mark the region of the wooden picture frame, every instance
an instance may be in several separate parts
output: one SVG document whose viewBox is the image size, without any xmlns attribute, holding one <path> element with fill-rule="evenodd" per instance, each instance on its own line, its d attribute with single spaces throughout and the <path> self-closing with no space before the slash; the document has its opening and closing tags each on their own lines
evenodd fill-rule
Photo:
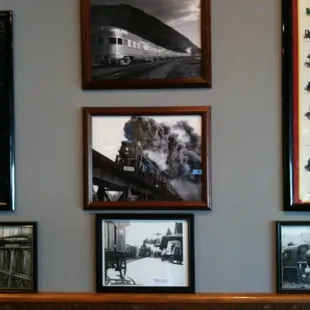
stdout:
<svg viewBox="0 0 310 310">
<path fill-rule="evenodd" d="M 193 88 L 204 87 L 211 88 L 211 33 L 210 0 L 192 0 L 192 6 L 186 6 L 180 1 L 169 0 L 161 1 L 151 1 L 95 0 L 80 0 L 81 12 L 82 78 L 82 89 L 131 89 L 174 88 Z M 170 1 L 170 6 L 166 3 Z"/>
<path fill-rule="evenodd" d="M 309 113 L 310 86 L 310 8 L 308 8 L 308 2 L 304 0 L 282 0 L 283 37 L 282 38 L 282 79 L 283 121 L 283 173 L 284 211 L 310 211 L 310 148 L 308 142 L 309 137 L 310 111 Z"/>
<path fill-rule="evenodd" d="M 125 209 L 129 210 L 148 209 L 211 210 L 211 132 L 211 106 L 198 106 L 182 107 L 120 107 L 116 108 L 102 107 L 83 107 L 83 133 L 84 141 L 83 145 L 84 197 L 84 210 Z"/>
<path fill-rule="evenodd" d="M 0 222 L 0 293 L 36 293 L 38 288 L 37 279 L 38 266 L 37 249 L 37 222 Z"/>
<path fill-rule="evenodd" d="M 276 221 L 276 234 L 277 254 L 276 258 L 277 272 L 277 293 L 284 294 L 309 294 L 310 290 L 310 221 Z"/>
<path fill-rule="evenodd" d="M 96 291 L 100 293 L 195 293 L 194 247 L 194 216 L 187 214 L 104 214 L 97 214 L 96 219 Z"/>
<path fill-rule="evenodd" d="M 13 94 L 14 90 L 13 83 L 13 11 L 0 11 L 0 75 L 0 141 L 1 145 L 0 160 L 0 211 L 15 211 L 15 150 L 14 127 L 14 98 Z"/>
</svg>

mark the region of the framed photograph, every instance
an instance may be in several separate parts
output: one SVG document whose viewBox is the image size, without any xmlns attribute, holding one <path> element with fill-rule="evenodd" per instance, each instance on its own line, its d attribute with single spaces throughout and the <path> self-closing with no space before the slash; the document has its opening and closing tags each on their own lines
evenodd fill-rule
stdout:
<svg viewBox="0 0 310 310">
<path fill-rule="evenodd" d="M 310 126 L 310 29 L 310 8 L 309 1 L 305 0 L 282 0 L 283 31 L 282 52 L 282 86 L 283 108 L 283 173 L 284 211 L 310 211 Z"/>
<path fill-rule="evenodd" d="M 12 11 L 0 11 L 0 141 L 1 145 L 0 160 L 0 211 L 15 211 L 15 158 L 14 135 L 14 113 L 13 90 L 13 34 L 13 15 Z"/>
<path fill-rule="evenodd" d="M 292 221 L 285 221 L 283 222 L 276 222 L 277 248 L 277 293 L 298 294 L 305 293 L 310 294 L 310 221 L 304 221 L 300 222 Z"/>
<path fill-rule="evenodd" d="M 193 88 L 202 87 L 211 88 L 211 43 L 210 0 L 81 0 L 81 33 L 82 55 L 82 89 L 121 89 L 164 88 Z"/>
<path fill-rule="evenodd" d="M 5 293 L 32 293 L 37 292 L 37 222 L 2 222 L 0 225 L 0 292 Z"/>
<path fill-rule="evenodd" d="M 211 204 L 210 127 L 210 107 L 206 106 L 190 107 L 153 107 L 145 108 L 135 107 L 117 108 L 83 107 L 83 126 L 84 144 L 83 148 L 84 160 L 84 209 L 89 210 L 120 209 L 198 209 L 211 210 Z"/>
<path fill-rule="evenodd" d="M 194 269 L 194 215 L 150 214 L 101 214 L 96 216 L 96 255 L 97 261 L 96 282 L 97 292 L 102 292 L 167 293 L 191 293 L 195 292 Z"/>
</svg>

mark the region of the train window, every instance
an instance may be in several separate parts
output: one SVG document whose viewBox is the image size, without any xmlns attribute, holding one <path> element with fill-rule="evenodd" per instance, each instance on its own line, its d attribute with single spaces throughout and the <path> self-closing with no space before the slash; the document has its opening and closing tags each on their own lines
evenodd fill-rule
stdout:
<svg viewBox="0 0 310 310">
<path fill-rule="evenodd" d="M 127 39 L 123 39 L 125 47 L 126 46 L 128 46 L 128 40 Z"/>
<path fill-rule="evenodd" d="M 122 38 L 118 38 L 117 41 L 118 46 L 119 45 L 123 45 L 123 39 Z"/>
<path fill-rule="evenodd" d="M 132 47 L 132 41 L 128 39 L 128 46 L 131 47 Z"/>
<path fill-rule="evenodd" d="M 137 43 L 137 48 L 140 49 L 141 49 L 141 44 L 139 43 Z"/>
<path fill-rule="evenodd" d="M 98 44 L 100 45 L 104 44 L 104 38 L 103 37 L 99 37 L 98 40 Z"/>
<path fill-rule="evenodd" d="M 110 37 L 109 40 L 109 44 L 116 44 L 116 38 L 114 37 Z"/>
</svg>

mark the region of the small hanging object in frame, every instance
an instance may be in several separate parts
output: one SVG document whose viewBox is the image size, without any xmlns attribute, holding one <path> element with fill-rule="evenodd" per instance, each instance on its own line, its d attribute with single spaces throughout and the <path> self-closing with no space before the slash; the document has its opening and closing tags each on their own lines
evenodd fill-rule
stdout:
<svg viewBox="0 0 310 310">
<path fill-rule="evenodd" d="M 0 160 L 0 211 L 13 211 L 15 208 L 15 203 L 14 190 L 15 186 L 14 177 L 14 169 L 15 165 L 14 156 L 14 112 L 13 89 L 13 51 L 12 42 L 13 38 L 12 29 L 13 16 L 12 11 L 0 11 L 0 141 L 1 145 Z"/>
</svg>

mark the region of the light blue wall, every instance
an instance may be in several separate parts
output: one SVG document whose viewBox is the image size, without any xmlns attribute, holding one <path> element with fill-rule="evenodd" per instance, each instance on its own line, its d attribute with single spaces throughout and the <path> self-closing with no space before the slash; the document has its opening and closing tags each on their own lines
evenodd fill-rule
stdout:
<svg viewBox="0 0 310 310">
<path fill-rule="evenodd" d="M 82 210 L 82 139 L 81 106 L 95 106 L 212 105 L 212 134 L 213 208 L 212 213 L 196 212 L 196 283 L 198 292 L 273 292 L 275 268 L 274 261 L 274 233 L 272 221 L 287 219 L 308 219 L 308 215 L 284 215 L 281 209 L 282 198 L 281 189 L 281 33 L 280 0 L 212 0 L 213 89 L 194 90 L 100 91 L 82 92 L 80 85 L 81 66 L 80 45 L 79 0 L 0 0 L 0 9 L 10 9 L 14 10 L 16 137 L 17 209 L 14 215 L 1 215 L 0 220 L 35 220 L 39 222 L 39 291 L 94 291 L 94 261 L 93 218 Z"/>
</svg>

